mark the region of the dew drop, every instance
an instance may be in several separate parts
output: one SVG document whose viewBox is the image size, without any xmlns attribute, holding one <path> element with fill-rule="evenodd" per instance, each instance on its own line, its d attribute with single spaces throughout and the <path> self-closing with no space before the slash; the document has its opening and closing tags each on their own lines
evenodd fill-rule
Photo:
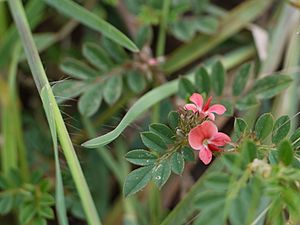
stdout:
<svg viewBox="0 0 300 225">
<path fill-rule="evenodd" d="M 161 178 L 161 176 L 156 176 L 155 178 L 156 180 L 160 180 Z"/>
</svg>

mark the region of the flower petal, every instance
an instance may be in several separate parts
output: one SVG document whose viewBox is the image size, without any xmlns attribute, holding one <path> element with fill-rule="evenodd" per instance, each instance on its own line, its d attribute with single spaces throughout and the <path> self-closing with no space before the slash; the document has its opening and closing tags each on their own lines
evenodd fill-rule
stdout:
<svg viewBox="0 0 300 225">
<path fill-rule="evenodd" d="M 231 138 L 227 135 L 225 133 L 219 132 L 217 133 L 210 139 L 209 143 L 217 146 L 223 146 L 231 141 Z"/>
<path fill-rule="evenodd" d="M 186 104 L 184 107 L 185 110 L 192 110 L 194 113 L 198 111 L 198 110 L 195 104 Z"/>
<path fill-rule="evenodd" d="M 201 95 L 197 93 L 195 93 L 190 97 L 190 101 L 194 103 L 195 105 L 201 109 L 202 109 L 203 103 L 203 99 Z"/>
<path fill-rule="evenodd" d="M 216 125 L 212 122 L 207 120 L 208 121 L 204 121 L 201 125 L 197 126 L 199 130 L 198 132 L 201 133 L 205 140 L 206 139 L 211 139 L 214 135 L 218 133 L 218 130 Z"/>
<path fill-rule="evenodd" d="M 214 121 L 215 119 L 215 115 L 213 113 L 209 113 L 207 114 L 210 119 Z"/>
<path fill-rule="evenodd" d="M 215 104 L 215 105 L 210 106 L 212 107 L 208 107 L 210 108 L 206 111 L 211 113 L 215 113 L 219 115 L 225 114 L 223 113 L 227 110 L 226 109 L 223 105 L 219 104 Z"/>
<path fill-rule="evenodd" d="M 188 139 L 189 143 L 192 148 L 196 150 L 200 150 L 203 146 L 203 143 L 204 137 L 201 130 L 201 125 L 198 126 L 194 128 L 189 132 Z"/>
<path fill-rule="evenodd" d="M 212 159 L 212 153 L 209 149 L 205 148 L 202 148 L 199 152 L 199 157 L 202 162 L 206 165 L 210 163 Z"/>
</svg>

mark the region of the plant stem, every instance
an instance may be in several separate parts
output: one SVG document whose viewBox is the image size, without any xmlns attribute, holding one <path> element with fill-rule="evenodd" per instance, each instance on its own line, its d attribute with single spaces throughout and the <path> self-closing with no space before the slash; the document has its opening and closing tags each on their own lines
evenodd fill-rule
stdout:
<svg viewBox="0 0 300 225">
<path fill-rule="evenodd" d="M 57 131 L 59 139 L 73 178 L 85 212 L 88 224 L 93 225 L 101 225 L 101 223 L 94 204 L 76 154 L 64 122 L 56 101 L 53 101 L 53 104 L 48 107 L 53 107 L 54 117 Z M 27 58 L 35 83 L 40 94 L 42 89 L 42 88 L 46 88 L 50 99 L 55 99 L 49 83 L 40 58 L 32 36 L 24 10 L 23 6 L 20 0 L 9 0 L 8 2 L 10 10 L 18 30 Z"/>
<path fill-rule="evenodd" d="M 156 56 L 160 56 L 164 55 L 165 47 L 166 34 L 167 22 L 168 18 L 169 10 L 171 4 L 171 0 L 165 0 L 163 1 L 162 16 L 159 30 L 158 43 L 157 41 L 156 52 Z"/>
</svg>

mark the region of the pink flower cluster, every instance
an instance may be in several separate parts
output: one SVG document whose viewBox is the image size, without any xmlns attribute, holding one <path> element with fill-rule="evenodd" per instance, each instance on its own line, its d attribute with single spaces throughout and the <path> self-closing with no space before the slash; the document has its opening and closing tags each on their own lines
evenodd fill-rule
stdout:
<svg viewBox="0 0 300 225">
<path fill-rule="evenodd" d="M 201 118 L 207 118 L 210 120 L 206 120 L 189 131 L 188 140 L 191 147 L 195 150 L 199 150 L 199 157 L 202 162 L 207 165 L 211 162 L 212 158 L 212 152 L 217 150 L 217 152 L 221 151 L 220 147 L 224 146 L 231 141 L 230 137 L 224 133 L 218 131 L 218 129 L 214 122 L 215 118 L 214 113 L 221 115 L 227 110 L 222 104 L 217 104 L 210 106 L 210 103 L 213 97 L 209 97 L 206 103 L 203 106 L 203 99 L 201 95 L 197 93 L 195 93 L 190 97 L 190 101 L 194 104 L 186 104 L 183 109 L 194 111 L 192 112 L 197 113 L 203 117 Z"/>
</svg>

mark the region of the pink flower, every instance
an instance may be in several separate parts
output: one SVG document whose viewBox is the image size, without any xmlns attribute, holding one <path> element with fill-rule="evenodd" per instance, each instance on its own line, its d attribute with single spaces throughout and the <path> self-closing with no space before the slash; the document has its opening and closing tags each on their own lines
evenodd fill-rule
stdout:
<svg viewBox="0 0 300 225">
<path fill-rule="evenodd" d="M 223 105 L 219 104 L 215 104 L 211 106 L 210 105 L 212 98 L 212 96 L 208 98 L 208 99 L 205 105 L 203 107 L 203 99 L 201 95 L 197 93 L 195 93 L 190 97 L 190 101 L 194 103 L 195 104 L 187 104 L 183 107 L 187 110 L 191 110 L 195 113 L 197 112 L 201 115 L 208 116 L 211 120 L 215 120 L 215 115 L 212 113 L 215 113 L 219 115 L 222 115 L 226 110 L 226 109 Z"/>
<path fill-rule="evenodd" d="M 191 130 L 188 136 L 188 140 L 191 147 L 196 150 L 199 150 L 199 157 L 202 162 L 207 165 L 211 162 L 212 158 L 212 151 L 221 151 L 220 147 L 225 145 L 231 141 L 230 137 L 222 132 L 218 132 L 217 126 L 212 122 L 210 121 L 206 121 Z"/>
</svg>

